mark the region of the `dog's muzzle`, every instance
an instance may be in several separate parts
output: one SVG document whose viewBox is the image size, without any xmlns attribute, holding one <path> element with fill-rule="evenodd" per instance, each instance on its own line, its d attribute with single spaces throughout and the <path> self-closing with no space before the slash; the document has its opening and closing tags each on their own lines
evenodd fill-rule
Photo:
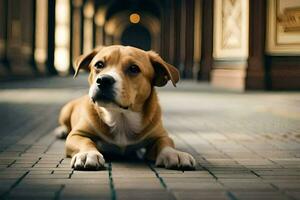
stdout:
<svg viewBox="0 0 300 200">
<path fill-rule="evenodd" d="M 94 89 L 93 93 L 91 97 L 94 102 L 97 101 L 109 102 L 113 102 L 115 99 L 116 94 L 115 93 L 114 89 L 114 85 L 116 81 L 112 76 L 108 75 L 106 75 L 99 77 L 96 81 L 96 86 L 98 87 L 94 87 Z"/>
<path fill-rule="evenodd" d="M 108 88 L 114 86 L 112 85 L 116 82 L 115 80 L 112 76 L 108 75 L 104 75 L 106 76 L 99 77 L 96 81 L 97 85 L 100 90 L 104 90 Z"/>
<path fill-rule="evenodd" d="M 90 93 L 89 93 L 91 98 L 94 103 L 99 101 L 105 103 L 112 103 L 123 109 L 127 110 L 130 107 L 128 106 L 124 106 L 117 102 L 116 97 L 117 96 L 116 91 L 116 86 L 115 88 L 116 81 L 114 77 L 110 75 L 103 75 L 96 79 L 96 82 L 95 82 L 93 87 L 91 88 L 90 89 Z"/>
</svg>

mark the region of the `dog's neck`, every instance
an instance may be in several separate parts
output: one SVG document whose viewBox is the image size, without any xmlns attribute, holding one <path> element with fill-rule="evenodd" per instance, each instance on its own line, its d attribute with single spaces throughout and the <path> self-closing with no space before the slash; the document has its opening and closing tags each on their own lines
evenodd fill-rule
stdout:
<svg viewBox="0 0 300 200">
<path fill-rule="evenodd" d="M 119 109 L 115 109 L 100 107 L 100 108 L 102 112 L 102 119 L 104 122 L 110 129 L 111 134 L 113 134 L 115 142 L 120 145 L 127 145 L 131 143 L 132 143 L 136 135 L 137 134 L 141 132 L 143 127 L 142 124 L 142 114 L 139 112 L 134 112 L 129 110 Z"/>
</svg>

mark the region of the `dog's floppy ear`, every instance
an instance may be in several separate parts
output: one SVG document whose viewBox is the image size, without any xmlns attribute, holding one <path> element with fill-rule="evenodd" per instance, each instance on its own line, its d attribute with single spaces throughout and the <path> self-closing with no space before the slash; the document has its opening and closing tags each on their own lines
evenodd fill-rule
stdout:
<svg viewBox="0 0 300 200">
<path fill-rule="evenodd" d="M 94 57 L 103 47 L 98 47 L 96 48 L 89 53 L 81 55 L 74 60 L 75 71 L 74 78 L 78 75 L 80 69 L 83 69 L 89 71 L 90 69 L 89 70 L 89 65 L 91 61 Z"/>
<path fill-rule="evenodd" d="M 153 85 L 156 86 L 161 87 L 167 84 L 167 83 L 170 79 L 175 88 L 176 86 L 176 84 L 179 80 L 180 74 L 179 76 L 179 71 L 173 66 L 165 62 L 158 54 L 153 51 L 148 51 L 149 58 L 154 69 L 155 73 L 153 80 Z"/>
</svg>

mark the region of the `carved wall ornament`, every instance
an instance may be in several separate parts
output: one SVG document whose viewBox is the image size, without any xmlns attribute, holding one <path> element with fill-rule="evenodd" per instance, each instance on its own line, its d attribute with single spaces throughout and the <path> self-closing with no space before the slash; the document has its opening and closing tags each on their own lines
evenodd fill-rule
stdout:
<svg viewBox="0 0 300 200">
<path fill-rule="evenodd" d="M 229 1 L 224 1 L 222 5 L 222 48 L 239 48 L 241 45 L 241 2 L 238 0 L 227 0 Z"/>
<path fill-rule="evenodd" d="M 267 9 L 267 24 L 266 33 L 267 31 L 266 38 L 266 53 L 270 55 L 300 55 L 300 0 L 268 0 Z"/>
<path fill-rule="evenodd" d="M 285 8 L 283 14 L 279 14 L 277 18 L 278 24 L 282 26 L 284 32 L 300 32 L 300 7 L 297 7 L 293 8 Z"/>
<path fill-rule="evenodd" d="M 213 56 L 215 59 L 246 58 L 248 57 L 248 46 L 249 12 L 249 0 L 214 0 L 214 28 L 213 45 L 214 47 L 213 52 Z"/>
</svg>

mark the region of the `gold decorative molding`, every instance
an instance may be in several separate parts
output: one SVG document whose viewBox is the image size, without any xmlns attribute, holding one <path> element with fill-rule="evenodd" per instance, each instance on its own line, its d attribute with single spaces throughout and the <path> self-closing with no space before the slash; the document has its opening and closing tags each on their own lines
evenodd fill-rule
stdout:
<svg viewBox="0 0 300 200">
<path fill-rule="evenodd" d="M 300 55 L 300 1 L 288 0 L 268 0 L 267 19 L 266 49 L 266 53 L 272 55 Z"/>
<path fill-rule="evenodd" d="M 278 24 L 282 26 L 285 33 L 286 32 L 300 32 L 300 7 L 296 7 L 294 8 L 285 8 L 283 14 L 279 14 L 277 18 Z"/>
</svg>

